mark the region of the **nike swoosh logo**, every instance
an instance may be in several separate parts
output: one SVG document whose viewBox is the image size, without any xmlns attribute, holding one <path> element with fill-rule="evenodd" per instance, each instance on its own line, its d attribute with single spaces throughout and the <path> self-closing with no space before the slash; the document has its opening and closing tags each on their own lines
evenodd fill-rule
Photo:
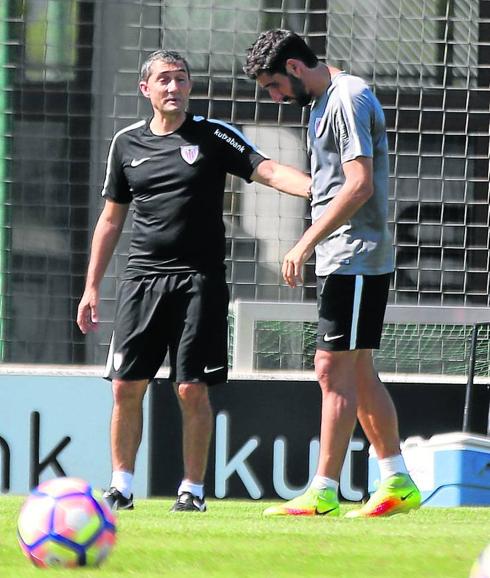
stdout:
<svg viewBox="0 0 490 578">
<path fill-rule="evenodd" d="M 211 368 L 205 367 L 204 369 L 204 373 L 206 374 L 211 373 L 224 369 L 224 366 L 218 366 L 220 367 L 215 367 Z"/>
<path fill-rule="evenodd" d="M 401 496 L 401 501 L 404 501 L 410 497 L 414 492 L 415 491 L 411 491 L 410 493 L 404 496 Z"/>
<path fill-rule="evenodd" d="M 325 334 L 324 338 L 322 339 L 326 342 L 332 341 L 340 338 L 343 337 L 343 334 L 336 335 L 332 336 L 328 336 L 328 334 Z"/>
<path fill-rule="evenodd" d="M 321 512 L 317 509 L 319 508 L 315 508 L 315 512 L 317 515 L 321 515 L 321 516 L 329 514 L 329 513 L 334 511 L 338 508 L 335 507 L 333 508 L 332 508 L 323 512 Z"/>
<path fill-rule="evenodd" d="M 130 164 L 131 167 L 137 167 L 146 161 L 150 160 L 150 157 L 146 157 L 138 160 L 133 158 Z"/>
<path fill-rule="evenodd" d="M 200 512 L 205 511 L 202 504 L 201 504 L 195 500 L 193 500 L 193 504 Z"/>
</svg>

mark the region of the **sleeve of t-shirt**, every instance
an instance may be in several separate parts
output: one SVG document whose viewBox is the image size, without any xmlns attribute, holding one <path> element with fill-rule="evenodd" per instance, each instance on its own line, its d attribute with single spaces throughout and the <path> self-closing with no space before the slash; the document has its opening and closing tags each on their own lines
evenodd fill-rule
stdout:
<svg viewBox="0 0 490 578">
<path fill-rule="evenodd" d="M 132 202 L 132 197 L 126 177 L 123 170 L 122 162 L 120 152 L 120 142 L 116 134 L 111 143 L 108 154 L 105 178 L 103 188 L 101 193 L 104 198 L 109 199 L 117 203 L 126 204 Z"/>
<path fill-rule="evenodd" d="M 357 92 L 350 92 L 348 84 L 346 82 L 340 89 L 340 93 L 339 104 L 337 112 L 337 136 L 341 163 L 349 161 L 361 156 L 368 157 L 373 157 L 373 145 L 371 129 L 372 123 L 373 104 L 368 89 Z"/>
<path fill-rule="evenodd" d="M 222 165 L 228 173 L 235 175 L 251 182 L 250 177 L 257 166 L 263 161 L 269 158 L 266 154 L 261 151 L 252 143 L 236 128 L 224 122 L 212 121 L 214 143 L 218 148 Z"/>
</svg>

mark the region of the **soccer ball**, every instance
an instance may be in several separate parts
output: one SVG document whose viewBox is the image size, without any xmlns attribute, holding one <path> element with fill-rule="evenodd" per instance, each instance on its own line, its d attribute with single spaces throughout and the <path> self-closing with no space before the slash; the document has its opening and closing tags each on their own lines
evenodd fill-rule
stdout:
<svg viewBox="0 0 490 578">
<path fill-rule="evenodd" d="M 42 483 L 32 492 L 23 505 L 18 520 L 18 540 L 25 555 L 38 567 L 47 567 L 54 566 L 71 568 L 81 566 L 97 566 L 108 556 L 115 542 L 115 518 L 110 509 L 101 501 L 96 500 L 88 483 L 78 478 L 59 477 Z"/>
<path fill-rule="evenodd" d="M 471 571 L 469 578 L 490 578 L 490 545 L 488 545 L 481 553 L 473 565 Z"/>
</svg>

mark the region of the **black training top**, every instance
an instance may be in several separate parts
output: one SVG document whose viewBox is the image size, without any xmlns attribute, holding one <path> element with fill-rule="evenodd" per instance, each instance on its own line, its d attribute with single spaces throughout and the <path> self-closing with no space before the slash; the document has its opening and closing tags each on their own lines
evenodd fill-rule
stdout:
<svg viewBox="0 0 490 578">
<path fill-rule="evenodd" d="M 164 136 L 154 135 L 149 127 L 150 119 L 137 122 L 115 134 L 109 150 L 106 175 L 102 196 L 118 203 L 133 203 L 134 210 L 132 235 L 125 278 L 132 278 L 143 275 L 187 271 L 206 271 L 222 268 L 225 255 L 225 232 L 223 220 L 223 202 L 226 172 L 249 180 L 253 171 L 266 157 L 235 128 L 222 122 L 188 114 L 185 121 L 177 131 Z"/>
</svg>

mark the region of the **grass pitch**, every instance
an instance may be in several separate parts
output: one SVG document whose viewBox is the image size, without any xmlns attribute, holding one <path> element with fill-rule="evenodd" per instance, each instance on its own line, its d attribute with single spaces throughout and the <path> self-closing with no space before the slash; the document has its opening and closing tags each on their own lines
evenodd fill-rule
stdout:
<svg viewBox="0 0 490 578">
<path fill-rule="evenodd" d="M 135 511 L 118 513 L 118 542 L 108 560 L 99 569 L 57 570 L 40 570 L 31 565 L 22 554 L 16 538 L 16 521 L 23 498 L 1 496 L 0 501 L 0 578 L 40 578 L 46 571 L 52 577 L 101 578 L 166 578 L 263 578 L 302 577 L 351 578 L 467 578 L 472 564 L 478 554 L 490 540 L 490 508 L 425 508 L 413 513 L 384 519 L 306 518 L 262 518 L 262 510 L 272 503 L 262 501 L 208 500 L 208 513 L 169 513 L 172 501 L 163 499 L 137 500 Z M 343 505 L 342 514 L 352 506 Z"/>
</svg>

